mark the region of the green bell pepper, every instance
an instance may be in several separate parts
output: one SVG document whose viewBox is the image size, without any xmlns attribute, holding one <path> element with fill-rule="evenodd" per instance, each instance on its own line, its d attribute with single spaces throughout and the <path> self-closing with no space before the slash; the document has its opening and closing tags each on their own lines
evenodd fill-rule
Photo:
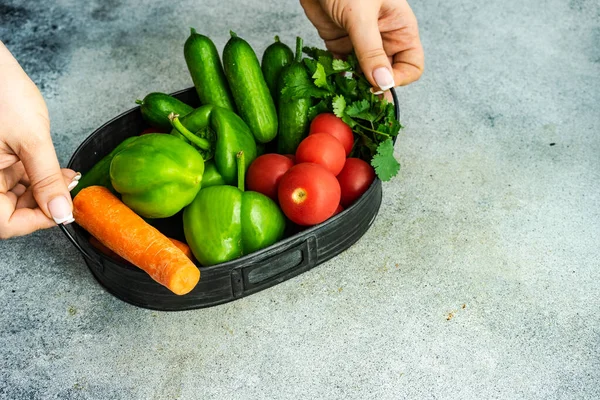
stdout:
<svg viewBox="0 0 600 400">
<path fill-rule="evenodd" d="M 113 187 L 120 194 L 124 203 L 141 216 L 147 218 L 164 218 L 172 216 L 191 203 L 200 190 L 204 169 L 204 161 L 202 157 L 192 146 L 173 136 L 162 134 L 148 134 L 139 137 L 122 148 L 119 152 L 115 154 L 110 165 L 110 179 Z"/>
<path fill-rule="evenodd" d="M 228 261 L 264 248 L 280 240 L 283 236 L 285 228 L 285 217 L 275 202 L 268 197 L 258 192 L 244 191 L 244 160 L 243 151 L 238 154 L 238 187 L 225 185 L 202 188 L 191 204 L 184 208 L 183 217 L 183 223 L 185 238 L 197 260 L 203 265 L 208 266 Z"/>
<path fill-rule="evenodd" d="M 244 172 L 257 156 L 257 146 L 251 131 L 243 120 L 235 113 L 227 109 L 215 106 L 207 105 L 198 108 L 180 120 L 177 115 L 171 115 L 170 117 L 174 130 L 173 134 L 182 136 L 188 141 L 201 150 L 214 154 L 213 159 L 217 171 L 227 185 L 235 185 L 237 178 L 237 171 L 236 154 L 242 150 L 245 155 Z"/>
</svg>

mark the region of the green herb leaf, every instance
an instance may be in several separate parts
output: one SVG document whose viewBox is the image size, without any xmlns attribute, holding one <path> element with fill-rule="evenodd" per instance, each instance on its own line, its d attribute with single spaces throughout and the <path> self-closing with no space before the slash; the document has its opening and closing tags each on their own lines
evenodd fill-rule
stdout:
<svg viewBox="0 0 600 400">
<path fill-rule="evenodd" d="M 334 114 L 338 117 L 341 118 L 343 117 L 345 108 L 346 108 L 346 102 L 345 98 L 341 95 L 337 95 L 333 98 L 332 105 Z"/>
<path fill-rule="evenodd" d="M 332 69 L 337 72 L 349 71 L 351 68 L 350 64 L 340 59 L 334 59 L 332 62 Z"/>
<path fill-rule="evenodd" d="M 368 100 L 364 99 L 362 100 L 353 102 L 350 106 L 346 108 L 346 113 L 351 117 L 363 119 L 372 122 L 376 119 L 376 115 L 374 115 L 370 110 L 371 106 Z"/>
<path fill-rule="evenodd" d="M 378 145 L 377 154 L 372 158 L 371 164 L 375 169 L 377 176 L 383 181 L 388 181 L 397 174 L 400 168 L 400 165 L 393 155 L 394 147 L 393 143 L 391 139 L 388 139 Z"/>
<path fill-rule="evenodd" d="M 316 104 L 310 107 L 308 111 L 308 117 L 311 121 L 318 115 L 322 113 L 330 112 L 329 102 L 328 99 L 322 99 Z"/>
<path fill-rule="evenodd" d="M 317 68 L 315 72 L 312 76 L 315 85 L 320 88 L 328 88 L 327 77 L 323 64 L 319 63 L 318 62 L 317 67 Z"/>
</svg>

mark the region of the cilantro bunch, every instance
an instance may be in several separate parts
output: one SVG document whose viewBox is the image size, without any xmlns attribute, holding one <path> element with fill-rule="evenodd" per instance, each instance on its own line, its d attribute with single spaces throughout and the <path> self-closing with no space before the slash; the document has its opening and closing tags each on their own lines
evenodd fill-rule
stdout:
<svg viewBox="0 0 600 400">
<path fill-rule="evenodd" d="M 312 98 L 313 104 L 309 111 L 309 120 L 314 119 L 319 113 L 332 112 L 350 126 L 355 134 L 355 142 L 351 156 L 360 158 L 372 164 L 378 177 L 383 181 L 388 181 L 398 173 L 400 165 L 393 155 L 393 141 L 402 127 L 396 118 L 394 105 L 386 100 L 375 95 L 370 92 L 371 85 L 360 70 L 358 60 L 354 54 L 349 55 L 346 60 L 334 59 L 333 55 L 328 51 L 312 47 L 304 47 L 303 51 L 307 56 L 302 60 L 308 72 L 308 76 L 291 76 L 286 79 L 281 92 L 282 98 Z"/>
</svg>

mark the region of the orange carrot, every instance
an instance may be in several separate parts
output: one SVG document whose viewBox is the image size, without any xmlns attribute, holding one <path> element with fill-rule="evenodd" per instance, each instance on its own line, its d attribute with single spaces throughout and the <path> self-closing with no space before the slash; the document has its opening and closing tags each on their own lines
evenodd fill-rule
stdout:
<svg viewBox="0 0 600 400">
<path fill-rule="evenodd" d="M 200 276 L 200 272 L 193 262 L 168 238 L 136 214 L 107 189 L 100 186 L 90 186 L 80 191 L 73 201 L 73 213 L 76 222 L 108 248 L 134 265 L 148 273 L 150 277 L 176 294 L 181 295 L 189 293 L 198 283 Z"/>
<path fill-rule="evenodd" d="M 107 247 L 103 244 L 96 238 L 94 236 L 90 236 L 89 240 L 90 244 L 102 253 L 109 257 L 113 258 L 117 261 L 126 262 L 123 258 Z M 173 238 L 168 238 L 172 243 L 186 254 L 192 261 L 195 259 L 192 252 L 190 247 L 185 243 Z"/>
<path fill-rule="evenodd" d="M 185 243 L 178 240 L 177 239 L 169 238 L 173 244 L 181 250 L 190 260 L 194 260 L 194 257 L 190 247 Z"/>
</svg>

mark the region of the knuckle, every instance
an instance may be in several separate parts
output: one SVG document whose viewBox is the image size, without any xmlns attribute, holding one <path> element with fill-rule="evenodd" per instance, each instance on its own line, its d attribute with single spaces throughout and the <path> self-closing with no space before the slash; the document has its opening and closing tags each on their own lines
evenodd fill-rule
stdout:
<svg viewBox="0 0 600 400">
<path fill-rule="evenodd" d="M 43 190 L 47 188 L 55 187 L 60 184 L 64 184 L 64 180 L 61 175 L 51 174 L 38 179 L 32 181 L 32 187 L 37 190 Z"/>
<path fill-rule="evenodd" d="M 381 48 L 371 48 L 373 49 L 369 49 L 361 51 L 357 56 L 360 62 L 367 62 L 384 58 L 387 60 L 387 55 L 383 49 Z"/>
</svg>

